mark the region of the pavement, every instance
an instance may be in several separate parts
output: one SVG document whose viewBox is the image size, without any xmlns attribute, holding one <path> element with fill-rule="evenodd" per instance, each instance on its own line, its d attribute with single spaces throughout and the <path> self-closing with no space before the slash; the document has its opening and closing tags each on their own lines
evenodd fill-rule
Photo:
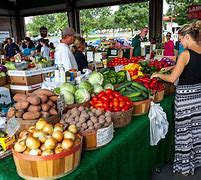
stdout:
<svg viewBox="0 0 201 180">
<path fill-rule="evenodd" d="M 195 174 L 193 175 L 185 176 L 179 173 L 173 173 L 172 170 L 172 164 L 164 164 L 166 165 L 161 168 L 161 172 L 157 173 L 159 172 L 153 171 L 152 176 L 150 180 L 201 180 L 201 167 L 197 168 L 196 167 Z"/>
</svg>

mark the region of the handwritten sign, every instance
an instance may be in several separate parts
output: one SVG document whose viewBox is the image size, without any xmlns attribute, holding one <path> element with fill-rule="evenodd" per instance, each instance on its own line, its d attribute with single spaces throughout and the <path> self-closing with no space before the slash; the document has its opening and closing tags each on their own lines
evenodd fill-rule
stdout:
<svg viewBox="0 0 201 180">
<path fill-rule="evenodd" d="M 113 126 L 113 122 L 111 125 L 105 128 L 99 129 L 97 131 L 97 136 L 96 134 L 97 140 L 97 147 L 103 146 L 104 145 L 108 143 L 112 140 L 113 136 L 113 130 L 114 132 Z"/>
<path fill-rule="evenodd" d="M 12 137 L 14 134 L 15 136 L 15 134 L 20 128 L 20 123 L 17 118 L 14 117 L 10 119 L 7 121 L 6 133 L 7 133 L 9 137 Z"/>
<path fill-rule="evenodd" d="M 61 116 L 65 107 L 65 101 L 63 93 L 62 95 L 61 93 L 57 101 L 57 108 L 59 111 L 60 113 L 61 111 Z"/>
<path fill-rule="evenodd" d="M 118 65 L 120 66 L 114 66 L 115 70 L 115 72 L 117 72 L 121 71 L 124 67 L 123 65 Z"/>
</svg>

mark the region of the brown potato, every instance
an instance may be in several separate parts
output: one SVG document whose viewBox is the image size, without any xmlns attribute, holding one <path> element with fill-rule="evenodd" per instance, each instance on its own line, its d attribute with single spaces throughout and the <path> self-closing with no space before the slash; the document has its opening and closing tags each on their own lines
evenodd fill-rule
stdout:
<svg viewBox="0 0 201 180">
<path fill-rule="evenodd" d="M 49 99 L 54 102 L 56 102 L 58 100 L 58 96 L 54 95 L 55 96 L 50 96 Z"/>
<path fill-rule="evenodd" d="M 29 102 L 27 101 L 19 101 L 15 104 L 15 108 L 18 110 L 24 110 L 28 108 L 29 104 Z"/>
<path fill-rule="evenodd" d="M 47 89 L 39 89 L 35 91 L 32 93 L 37 95 L 40 94 L 42 94 L 48 96 L 54 96 L 55 95 L 54 92 L 51 91 Z"/>
<path fill-rule="evenodd" d="M 23 119 L 26 120 L 34 120 L 40 118 L 41 114 L 41 112 L 25 112 L 23 115 Z"/>
<path fill-rule="evenodd" d="M 22 118 L 24 113 L 24 111 L 22 110 L 18 110 L 15 115 L 16 118 Z"/>
<path fill-rule="evenodd" d="M 40 112 L 41 108 L 41 106 L 37 105 L 30 105 L 28 109 L 29 113 L 31 111 L 36 112 Z"/>
<path fill-rule="evenodd" d="M 49 115 L 54 115 L 58 114 L 56 110 L 57 109 L 51 108 L 49 112 L 51 114 Z"/>
<path fill-rule="evenodd" d="M 48 96 L 47 96 L 43 94 L 38 94 L 37 96 L 40 98 L 42 103 L 46 103 L 48 99 Z"/>
<path fill-rule="evenodd" d="M 43 111 L 48 112 L 50 109 L 50 105 L 48 104 L 41 104 L 42 110 Z"/>
<path fill-rule="evenodd" d="M 17 94 L 13 97 L 14 101 L 22 101 L 22 100 L 26 101 L 28 96 L 25 94 Z"/>
<path fill-rule="evenodd" d="M 41 111 L 41 116 L 45 118 L 48 118 L 50 116 L 49 112 L 47 112 Z"/>
<path fill-rule="evenodd" d="M 16 111 L 14 107 L 13 107 L 9 108 L 9 109 L 7 113 L 7 117 L 9 118 L 13 118 L 11 117 L 15 116 Z"/>
<path fill-rule="evenodd" d="M 53 101 L 49 100 L 48 99 L 47 104 L 49 104 L 52 108 L 54 105 Z"/>
<path fill-rule="evenodd" d="M 34 96 L 32 95 L 28 97 L 27 100 L 30 104 L 35 105 L 39 105 L 41 103 L 41 99 L 37 96 Z"/>
</svg>

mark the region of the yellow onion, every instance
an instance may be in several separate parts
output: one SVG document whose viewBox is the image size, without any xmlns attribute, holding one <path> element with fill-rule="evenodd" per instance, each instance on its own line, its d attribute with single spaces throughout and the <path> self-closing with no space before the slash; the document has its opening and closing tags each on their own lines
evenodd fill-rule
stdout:
<svg viewBox="0 0 201 180">
<path fill-rule="evenodd" d="M 69 131 L 64 131 L 64 139 L 70 139 L 74 141 L 75 139 L 75 134 Z"/>
<path fill-rule="evenodd" d="M 62 144 L 60 143 L 58 143 L 55 148 L 60 147 L 62 147 Z"/>
<path fill-rule="evenodd" d="M 44 143 L 47 138 L 47 134 L 44 132 L 40 130 L 37 130 L 33 132 L 33 137 L 38 138 L 42 144 L 43 143 Z"/>
<path fill-rule="evenodd" d="M 57 144 L 57 141 L 53 138 L 51 137 L 47 139 L 44 144 L 46 149 L 50 149 L 51 150 L 55 148 Z"/>
<path fill-rule="evenodd" d="M 56 147 L 55 150 L 55 154 L 61 153 L 64 149 L 61 147 Z"/>
<path fill-rule="evenodd" d="M 48 136 L 46 134 L 39 136 L 38 140 L 39 139 L 41 143 L 44 143 L 47 139 Z"/>
<path fill-rule="evenodd" d="M 68 150 L 72 148 L 74 144 L 74 142 L 70 139 L 64 139 L 62 142 L 62 148 L 66 150 Z"/>
<path fill-rule="evenodd" d="M 50 124 L 46 124 L 43 128 L 43 132 L 48 133 L 46 134 L 52 135 L 53 131 L 53 126 Z"/>
<path fill-rule="evenodd" d="M 42 130 L 47 123 L 45 119 L 41 118 L 37 121 L 36 125 L 36 129 L 41 130 Z"/>
<path fill-rule="evenodd" d="M 28 155 L 30 151 L 29 147 L 28 149 L 27 147 L 26 149 L 23 153 L 23 154 L 27 154 Z"/>
<path fill-rule="evenodd" d="M 29 136 L 26 140 L 26 146 L 30 149 L 35 149 L 39 148 L 40 144 L 40 141 L 37 139 L 31 136 Z"/>
<path fill-rule="evenodd" d="M 72 133 L 76 134 L 78 130 L 76 126 L 76 125 L 73 124 L 68 127 L 68 131 L 72 132 Z"/>
<path fill-rule="evenodd" d="M 33 125 L 28 128 L 28 132 L 33 133 L 36 129 L 35 125 Z"/>
<path fill-rule="evenodd" d="M 56 142 L 61 142 L 62 141 L 64 136 L 62 131 L 54 131 L 52 135 L 52 137 L 56 139 L 58 141 Z"/>
<path fill-rule="evenodd" d="M 76 146 L 77 145 L 80 144 L 81 139 L 78 137 L 77 136 L 74 142 Z"/>
<path fill-rule="evenodd" d="M 63 128 L 58 126 L 56 126 L 55 128 L 54 126 L 54 131 L 59 131 L 63 132 Z"/>
<path fill-rule="evenodd" d="M 32 149 L 29 151 L 29 155 L 35 155 L 36 156 L 41 155 L 41 150 L 39 149 Z"/>
<path fill-rule="evenodd" d="M 44 156 L 50 155 L 54 154 L 52 150 L 48 149 L 47 149 L 43 151 L 41 155 Z"/>
<path fill-rule="evenodd" d="M 15 143 L 14 147 L 15 151 L 20 152 L 20 153 L 24 151 L 25 151 L 26 148 L 25 141 L 19 141 Z"/>
<path fill-rule="evenodd" d="M 19 136 L 19 140 L 26 140 L 27 136 L 28 138 L 29 132 L 25 130 L 24 130 L 20 132 Z"/>
<path fill-rule="evenodd" d="M 54 129 L 56 127 L 61 127 L 63 130 L 64 125 L 61 123 L 57 123 L 54 125 Z"/>
<path fill-rule="evenodd" d="M 42 151 L 46 150 L 45 145 L 43 143 L 40 147 L 41 152 Z"/>
</svg>

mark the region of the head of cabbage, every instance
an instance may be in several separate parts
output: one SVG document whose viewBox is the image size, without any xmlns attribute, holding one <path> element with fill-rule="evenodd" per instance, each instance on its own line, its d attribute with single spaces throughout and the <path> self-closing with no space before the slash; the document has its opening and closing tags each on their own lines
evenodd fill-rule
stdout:
<svg viewBox="0 0 201 180">
<path fill-rule="evenodd" d="M 80 83 L 79 88 L 81 88 L 85 89 L 91 94 L 92 94 L 94 89 L 91 83 L 88 82 L 90 81 L 85 80 L 87 81 L 84 81 Z"/>
<path fill-rule="evenodd" d="M 88 81 L 92 84 L 97 84 L 95 83 L 102 85 L 104 80 L 103 75 L 99 72 L 94 72 L 89 76 Z"/>
<path fill-rule="evenodd" d="M 73 95 L 75 93 L 76 89 L 76 88 L 73 84 L 66 82 L 68 83 L 63 83 L 60 88 L 61 93 L 63 91 L 68 91 L 72 93 Z"/>
<path fill-rule="evenodd" d="M 90 95 L 88 91 L 85 89 L 81 88 L 76 90 L 74 95 L 75 97 L 75 102 L 78 103 L 83 103 L 90 100 Z"/>
<path fill-rule="evenodd" d="M 100 92 L 104 90 L 102 86 L 101 85 L 96 83 L 97 84 L 93 84 L 94 90 L 94 94 L 98 94 Z"/>
<path fill-rule="evenodd" d="M 67 91 L 61 91 L 61 94 L 65 95 L 64 96 L 65 104 L 74 104 L 74 96 L 71 92 Z"/>
</svg>

